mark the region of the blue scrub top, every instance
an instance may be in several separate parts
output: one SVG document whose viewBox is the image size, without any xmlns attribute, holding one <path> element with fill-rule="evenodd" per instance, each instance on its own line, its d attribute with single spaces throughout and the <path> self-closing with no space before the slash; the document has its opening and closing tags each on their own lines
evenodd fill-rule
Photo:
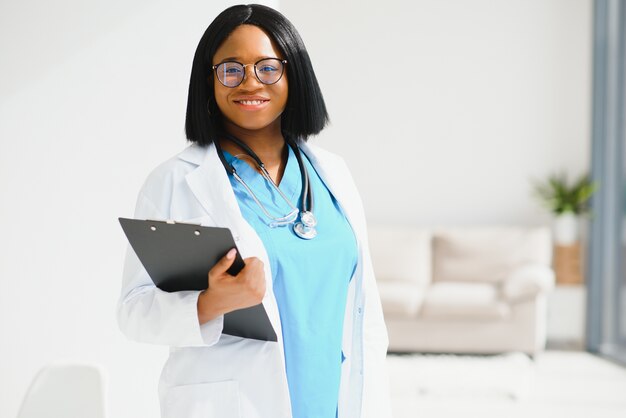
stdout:
<svg viewBox="0 0 626 418">
<path fill-rule="evenodd" d="M 269 219 L 241 184 L 230 174 L 230 180 L 242 214 L 259 235 L 268 253 L 273 278 L 273 289 L 277 302 L 282 326 L 287 378 L 294 418 L 334 418 L 337 414 L 341 367 L 344 358 L 342 350 L 343 323 L 349 283 L 355 270 L 357 261 L 357 244 L 353 231 L 337 202 L 318 175 L 305 154 L 301 153 L 313 192 L 314 202 L 313 211 L 317 219 L 317 236 L 310 240 L 301 239 L 293 232 L 293 224 L 271 228 Z M 254 169 L 244 161 L 224 151 L 225 158 L 232 165 L 272 216 L 281 217 L 290 212 L 291 208 L 272 186 Z M 292 149 L 287 146 L 289 153 L 286 166 L 279 187 L 293 205 L 301 209 L 300 198 L 302 181 L 297 159 Z"/>
</svg>

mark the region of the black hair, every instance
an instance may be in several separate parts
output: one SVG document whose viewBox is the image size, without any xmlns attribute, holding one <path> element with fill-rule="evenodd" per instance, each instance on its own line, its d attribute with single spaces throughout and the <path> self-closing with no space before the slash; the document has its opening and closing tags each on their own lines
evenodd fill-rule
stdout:
<svg viewBox="0 0 626 418">
<path fill-rule="evenodd" d="M 269 7 L 256 4 L 232 6 L 220 13 L 208 27 L 199 42 L 194 56 L 189 87 L 185 127 L 186 136 L 189 141 L 203 145 L 207 145 L 213 142 L 222 128 L 221 120 L 222 116 L 215 100 L 212 73 L 212 62 L 215 52 L 227 37 L 239 26 L 243 24 L 255 25 L 265 31 L 274 41 L 287 61 L 286 68 L 289 90 L 286 106 L 281 116 L 281 128 L 284 134 L 305 141 L 312 135 L 318 134 L 329 122 L 329 116 L 308 53 L 300 36 L 291 22 L 279 12 Z"/>
</svg>

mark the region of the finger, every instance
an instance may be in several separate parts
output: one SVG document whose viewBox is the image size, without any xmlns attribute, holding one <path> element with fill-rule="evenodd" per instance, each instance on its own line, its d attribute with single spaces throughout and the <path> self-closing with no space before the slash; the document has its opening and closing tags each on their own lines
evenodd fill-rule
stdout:
<svg viewBox="0 0 626 418">
<path fill-rule="evenodd" d="M 236 248 L 233 248 L 228 251 L 226 255 L 219 260 L 212 268 L 209 273 L 215 275 L 221 275 L 225 273 L 232 265 L 235 259 L 236 252 L 237 252 Z"/>
<path fill-rule="evenodd" d="M 260 278 L 264 280 L 264 265 L 262 261 L 255 257 L 253 257 L 245 260 L 246 263 L 245 266 L 237 276 L 241 282 L 258 282 Z"/>
<path fill-rule="evenodd" d="M 244 259 L 244 263 L 246 267 L 249 266 L 252 268 L 258 266 L 263 266 L 263 262 L 257 257 L 249 257 Z"/>
</svg>

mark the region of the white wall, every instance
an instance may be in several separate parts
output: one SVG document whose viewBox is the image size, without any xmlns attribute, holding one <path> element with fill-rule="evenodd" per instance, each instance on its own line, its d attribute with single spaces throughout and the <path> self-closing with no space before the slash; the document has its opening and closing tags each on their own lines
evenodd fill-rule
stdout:
<svg viewBox="0 0 626 418">
<path fill-rule="evenodd" d="M 190 66 L 197 41 L 212 18 L 230 2 L 178 1 L 134 1 L 27 0 L 0 4 L 0 333 L 0 417 L 14 417 L 31 377 L 45 363 L 66 359 L 99 362 L 110 372 L 110 417 L 158 417 L 156 384 L 168 348 L 128 342 L 117 330 L 114 309 L 119 290 L 125 239 L 115 218 L 132 214 L 137 191 L 147 174 L 158 163 L 184 147 L 183 123 Z M 361 189 L 370 219 L 421 224 L 492 222 L 540 223 L 545 216 L 529 197 L 528 179 L 561 168 L 579 172 L 587 167 L 589 145 L 591 0 L 430 1 L 342 2 L 323 0 L 312 2 L 282 0 L 283 11 L 298 26 L 312 56 L 334 123 L 317 141 L 345 156 Z M 391 80 L 379 77 L 385 65 L 395 69 Z"/>
<path fill-rule="evenodd" d="M 281 0 L 282 9 L 300 31 L 310 53 L 331 114 L 332 126 L 320 135 L 319 143 L 345 156 L 360 187 L 370 221 L 419 224 L 543 224 L 550 216 L 532 199 L 530 180 L 563 169 L 575 176 L 587 169 L 590 152 L 592 0 L 386 0 L 315 1 Z"/>
<path fill-rule="evenodd" d="M 232 1 L 138 1 L 30 0 L 0 3 L 0 225 L 0 417 L 14 418 L 29 382 L 39 368 L 50 361 L 71 360 L 98 362 L 109 372 L 110 416 L 118 418 L 158 417 L 157 382 L 168 348 L 130 342 L 119 332 L 115 319 L 115 306 L 120 288 L 122 263 L 126 242 L 116 217 L 132 216 L 137 192 L 151 168 L 186 145 L 183 128 L 190 68 L 197 43 L 211 20 Z"/>
</svg>

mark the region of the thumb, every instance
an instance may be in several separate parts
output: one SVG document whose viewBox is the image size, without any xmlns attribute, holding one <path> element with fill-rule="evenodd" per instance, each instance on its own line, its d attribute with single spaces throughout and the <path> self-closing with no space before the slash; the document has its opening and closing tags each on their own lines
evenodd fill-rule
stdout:
<svg viewBox="0 0 626 418">
<path fill-rule="evenodd" d="M 235 259 L 235 256 L 237 252 L 237 248 L 233 248 L 228 251 L 226 255 L 221 258 L 213 267 L 209 273 L 216 275 L 221 275 L 225 273 L 232 265 Z"/>
</svg>

